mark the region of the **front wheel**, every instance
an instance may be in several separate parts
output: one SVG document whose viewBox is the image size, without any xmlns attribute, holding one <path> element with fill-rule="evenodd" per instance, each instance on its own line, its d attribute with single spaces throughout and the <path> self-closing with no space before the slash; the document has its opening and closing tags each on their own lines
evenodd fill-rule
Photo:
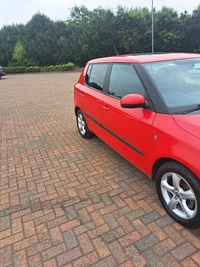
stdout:
<svg viewBox="0 0 200 267">
<path fill-rule="evenodd" d="M 90 132 L 87 126 L 87 124 L 84 116 L 81 110 L 78 110 L 76 116 L 77 125 L 79 132 L 82 137 L 86 139 L 92 137 L 93 133 L 92 135 L 92 132 Z"/>
<path fill-rule="evenodd" d="M 156 174 L 156 188 L 158 196 L 163 206 L 170 216 L 175 220 L 182 225 L 186 227 L 192 228 L 196 228 L 200 226 L 200 181 L 191 171 L 181 164 L 172 161 L 162 165 L 158 170 Z"/>
</svg>

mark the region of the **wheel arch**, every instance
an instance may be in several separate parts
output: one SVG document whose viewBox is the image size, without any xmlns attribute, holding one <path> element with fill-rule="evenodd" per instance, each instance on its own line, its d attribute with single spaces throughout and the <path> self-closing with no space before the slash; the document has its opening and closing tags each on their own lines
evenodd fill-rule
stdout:
<svg viewBox="0 0 200 267">
<path fill-rule="evenodd" d="M 151 174 L 152 180 L 155 180 L 156 174 L 159 168 L 164 164 L 171 161 L 176 162 L 183 165 L 182 163 L 171 158 L 163 157 L 164 158 L 160 158 L 155 161 L 153 166 Z"/>
<path fill-rule="evenodd" d="M 75 114 L 76 116 L 79 109 L 80 111 L 80 109 L 77 105 L 75 108 Z"/>
</svg>

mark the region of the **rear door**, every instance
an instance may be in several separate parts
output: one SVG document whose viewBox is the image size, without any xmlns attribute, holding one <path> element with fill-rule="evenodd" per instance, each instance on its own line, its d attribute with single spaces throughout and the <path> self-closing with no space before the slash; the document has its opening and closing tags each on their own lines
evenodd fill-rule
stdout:
<svg viewBox="0 0 200 267">
<path fill-rule="evenodd" d="M 88 67 L 85 80 L 85 85 L 80 86 L 80 93 L 79 91 L 81 102 L 81 107 L 82 111 L 84 114 L 89 129 L 98 136 L 103 139 L 104 139 L 104 133 L 105 131 L 102 126 L 102 101 L 104 93 L 103 92 L 104 82 L 107 71 L 108 64 L 104 63 L 100 64 L 93 64 Z"/>
<path fill-rule="evenodd" d="M 155 114 L 156 113 L 149 109 L 139 108 L 122 108 L 120 102 L 121 98 L 126 95 L 133 93 L 141 94 L 147 98 L 146 92 L 132 64 L 119 64 L 117 63 L 112 65 L 107 94 L 104 95 L 102 103 L 103 107 L 102 116 L 105 132 L 105 141 L 121 154 L 138 167 L 145 171 L 146 169 L 148 150 L 150 133 Z"/>
</svg>

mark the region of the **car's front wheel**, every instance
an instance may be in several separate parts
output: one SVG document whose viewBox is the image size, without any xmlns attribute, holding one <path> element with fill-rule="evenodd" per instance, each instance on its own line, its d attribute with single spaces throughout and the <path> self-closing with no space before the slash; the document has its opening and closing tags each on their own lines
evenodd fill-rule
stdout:
<svg viewBox="0 0 200 267">
<path fill-rule="evenodd" d="M 90 132 L 87 126 L 87 124 L 84 116 L 81 110 L 78 110 L 76 114 L 76 118 L 77 124 L 78 129 L 81 136 L 86 139 L 92 137 L 93 133 L 92 135 L 92 132 Z"/>
<path fill-rule="evenodd" d="M 186 227 L 192 228 L 196 228 L 200 226 L 200 180 L 187 168 L 181 164 L 172 161 L 162 165 L 158 170 L 156 174 L 156 187 L 158 196 L 162 204 L 170 216 L 175 220 L 182 225 Z"/>
</svg>

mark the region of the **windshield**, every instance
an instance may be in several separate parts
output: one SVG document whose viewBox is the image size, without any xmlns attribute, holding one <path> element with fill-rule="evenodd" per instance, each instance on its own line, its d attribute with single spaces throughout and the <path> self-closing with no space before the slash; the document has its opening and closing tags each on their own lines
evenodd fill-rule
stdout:
<svg viewBox="0 0 200 267">
<path fill-rule="evenodd" d="M 143 64 L 154 82 L 163 99 L 170 111 L 175 112 L 180 112 L 184 111 L 190 107 L 196 106 L 200 104 L 200 58 L 190 59 L 179 60 L 148 63 Z"/>
</svg>

